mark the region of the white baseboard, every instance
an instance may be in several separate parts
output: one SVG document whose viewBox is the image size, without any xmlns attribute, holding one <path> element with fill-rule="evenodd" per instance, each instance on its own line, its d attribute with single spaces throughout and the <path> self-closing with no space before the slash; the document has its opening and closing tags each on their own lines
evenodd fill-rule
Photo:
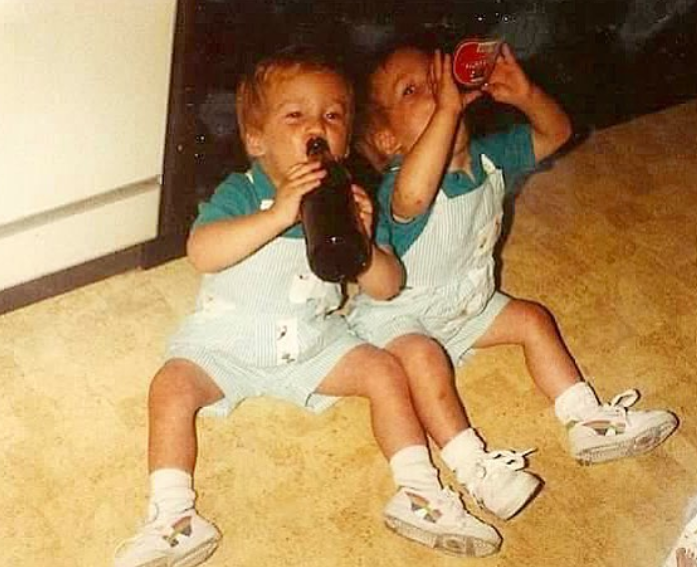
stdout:
<svg viewBox="0 0 697 567">
<path fill-rule="evenodd" d="M 146 182 L 119 189 L 104 195 L 0 227 L 0 291 L 74 266 L 150 240 L 157 236 L 157 230 L 161 187 L 155 179 Z"/>
</svg>

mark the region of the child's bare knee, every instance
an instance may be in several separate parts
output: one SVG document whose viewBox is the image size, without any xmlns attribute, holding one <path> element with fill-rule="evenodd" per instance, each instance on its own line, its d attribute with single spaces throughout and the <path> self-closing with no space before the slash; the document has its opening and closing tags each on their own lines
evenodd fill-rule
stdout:
<svg viewBox="0 0 697 567">
<path fill-rule="evenodd" d="M 550 311 L 544 306 L 538 303 L 529 301 L 525 301 L 520 303 L 523 311 L 523 319 L 528 333 L 535 334 L 547 334 L 555 328 L 555 324 L 554 319 Z"/>
<path fill-rule="evenodd" d="M 199 389 L 196 384 L 196 367 L 187 361 L 170 360 L 155 374 L 151 382 L 149 390 L 149 406 L 152 410 L 175 406 L 184 411 L 196 411 L 201 405 L 201 397 Z"/>
<path fill-rule="evenodd" d="M 422 364 L 433 365 L 441 361 L 445 355 L 441 346 L 433 338 L 420 334 L 412 333 L 398 338 L 388 345 L 388 349 L 392 352 L 404 363 L 409 365 Z"/>
<path fill-rule="evenodd" d="M 371 374 L 365 381 L 366 394 L 369 398 L 382 397 L 387 393 L 391 392 L 397 395 L 408 395 L 408 384 L 405 372 L 401 364 L 398 359 L 386 351 L 381 351 L 375 358 L 372 368 Z"/>
</svg>

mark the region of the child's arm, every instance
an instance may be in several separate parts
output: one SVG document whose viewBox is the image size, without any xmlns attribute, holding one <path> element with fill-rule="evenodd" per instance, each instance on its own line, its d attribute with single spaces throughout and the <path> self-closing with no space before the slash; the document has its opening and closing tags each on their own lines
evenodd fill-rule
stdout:
<svg viewBox="0 0 697 567">
<path fill-rule="evenodd" d="M 508 45 L 504 44 L 488 83 L 481 89 L 490 94 L 496 101 L 511 105 L 517 108 L 525 114 L 529 121 L 532 129 L 533 146 L 536 162 L 540 161 L 552 154 L 568 140 L 572 133 L 572 127 L 568 116 L 558 103 L 539 87 L 530 81 L 514 57 Z"/>
<path fill-rule="evenodd" d="M 236 264 L 250 255 L 298 221 L 300 202 L 303 195 L 318 186 L 326 173 L 318 161 L 293 165 L 277 189 L 274 203 L 269 209 L 242 216 L 216 221 L 196 227 L 191 233 L 187 242 L 187 255 L 193 266 L 198 270 L 205 273 L 216 272 Z"/>
<path fill-rule="evenodd" d="M 371 263 L 367 270 L 358 276 L 358 284 L 365 293 L 376 299 L 386 300 L 398 294 L 404 283 L 404 270 L 402 265 L 394 254 L 389 250 L 377 245 L 373 241 Z M 360 217 L 367 234 L 372 233 L 374 207 L 370 197 L 359 186 L 353 186 L 354 195 L 359 211 Z"/>
<path fill-rule="evenodd" d="M 461 114 L 465 106 L 481 95 L 479 91 L 461 94 L 452 76 L 450 55 L 436 51 L 431 68 L 430 85 L 421 85 L 417 88 L 431 88 L 435 96 L 435 110 L 426 128 L 409 152 L 405 156 L 402 166 L 397 176 L 392 201 L 392 212 L 398 219 L 407 220 L 424 213 L 429 207 L 437 194 L 444 171 L 450 159 L 454 137 L 461 119 Z M 425 96 L 416 92 L 413 96 Z"/>
<path fill-rule="evenodd" d="M 387 300 L 397 295 L 403 286 L 404 282 L 404 271 L 402 265 L 394 254 L 389 250 L 373 243 L 372 257 L 370 267 L 362 274 L 358 278 L 358 283 L 361 289 L 370 296 L 376 299 L 383 300 Z"/>
</svg>

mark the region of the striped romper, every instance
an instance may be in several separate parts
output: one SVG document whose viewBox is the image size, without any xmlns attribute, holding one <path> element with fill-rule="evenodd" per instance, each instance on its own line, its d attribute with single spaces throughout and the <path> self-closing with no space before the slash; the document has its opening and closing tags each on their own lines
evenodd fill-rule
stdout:
<svg viewBox="0 0 697 567">
<path fill-rule="evenodd" d="M 483 335 L 510 299 L 495 289 L 494 248 L 501 233 L 505 187 L 504 177 L 531 170 L 535 164 L 529 125 L 518 125 L 506 131 L 470 141 L 472 177 L 463 172 L 449 172 L 444 177 L 442 185 L 430 209 L 422 215 L 404 224 L 394 220 L 390 212 L 391 195 L 400 164 L 396 163 L 388 170 L 379 190 L 381 213 L 378 232 L 387 232 L 389 241 L 404 264 L 407 274 L 405 288 L 399 296 L 389 301 L 378 301 L 359 293 L 354 299 L 348 322 L 359 336 L 380 347 L 404 334 L 415 333 L 431 336 L 442 344 L 455 364 L 459 364 L 475 342 Z"/>
<path fill-rule="evenodd" d="M 182 358 L 197 364 L 211 377 L 224 393 L 224 398 L 208 411 L 224 415 L 246 398 L 265 395 L 287 400 L 314 411 L 320 411 L 330 406 L 337 398 L 315 394 L 315 390 L 344 354 L 364 343 L 350 331 L 344 317 L 336 312 L 342 300 L 340 285 L 321 281 L 311 272 L 307 261 L 302 227 L 295 225 L 244 260 L 219 272 L 204 274 L 194 313 L 187 317 L 169 342 L 166 358 Z M 201 205 L 195 226 L 226 218 L 253 213 L 271 206 L 275 193 L 270 180 L 256 162 L 247 174 L 233 173 L 216 190 L 210 201 Z"/>
</svg>

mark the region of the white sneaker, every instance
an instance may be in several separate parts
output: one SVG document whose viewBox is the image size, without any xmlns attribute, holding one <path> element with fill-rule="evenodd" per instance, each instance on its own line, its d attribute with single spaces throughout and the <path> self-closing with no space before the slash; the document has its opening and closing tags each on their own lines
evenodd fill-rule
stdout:
<svg viewBox="0 0 697 567">
<path fill-rule="evenodd" d="M 676 429 L 678 422 L 676 416 L 669 412 L 661 410 L 635 411 L 628 409 L 639 399 L 637 390 L 628 390 L 612 399 L 611 403 L 600 405 L 593 414 L 582 421 L 568 423 L 569 444 L 571 455 L 584 465 L 603 462 L 648 452 L 658 446 Z"/>
<path fill-rule="evenodd" d="M 437 493 L 426 495 L 401 487 L 384 509 L 384 517 L 386 525 L 400 535 L 428 546 L 453 555 L 479 557 L 490 555 L 497 552 L 501 545 L 501 538 L 494 528 L 472 516 L 465 509 L 457 494 L 447 488 Z"/>
<path fill-rule="evenodd" d="M 117 550 L 115 556 L 114 567 L 192 567 L 205 561 L 216 549 L 221 536 L 217 528 L 197 514 L 195 510 L 191 509 L 179 515 L 167 518 L 158 518 L 156 510 L 152 510 L 148 521 L 134 537 L 122 543 Z"/>
<path fill-rule="evenodd" d="M 690 513 L 691 517 L 684 527 L 683 531 L 677 540 L 663 566 L 664 567 L 697 567 L 697 509 L 693 509 Z"/>
<path fill-rule="evenodd" d="M 542 485 L 541 479 L 528 471 L 523 470 L 526 466 L 525 456 L 534 450 L 529 450 L 524 452 L 508 451 L 496 451 L 486 453 L 476 464 L 475 477 L 462 485 L 480 506 L 502 519 L 509 519 L 521 510 L 537 493 Z"/>
</svg>

